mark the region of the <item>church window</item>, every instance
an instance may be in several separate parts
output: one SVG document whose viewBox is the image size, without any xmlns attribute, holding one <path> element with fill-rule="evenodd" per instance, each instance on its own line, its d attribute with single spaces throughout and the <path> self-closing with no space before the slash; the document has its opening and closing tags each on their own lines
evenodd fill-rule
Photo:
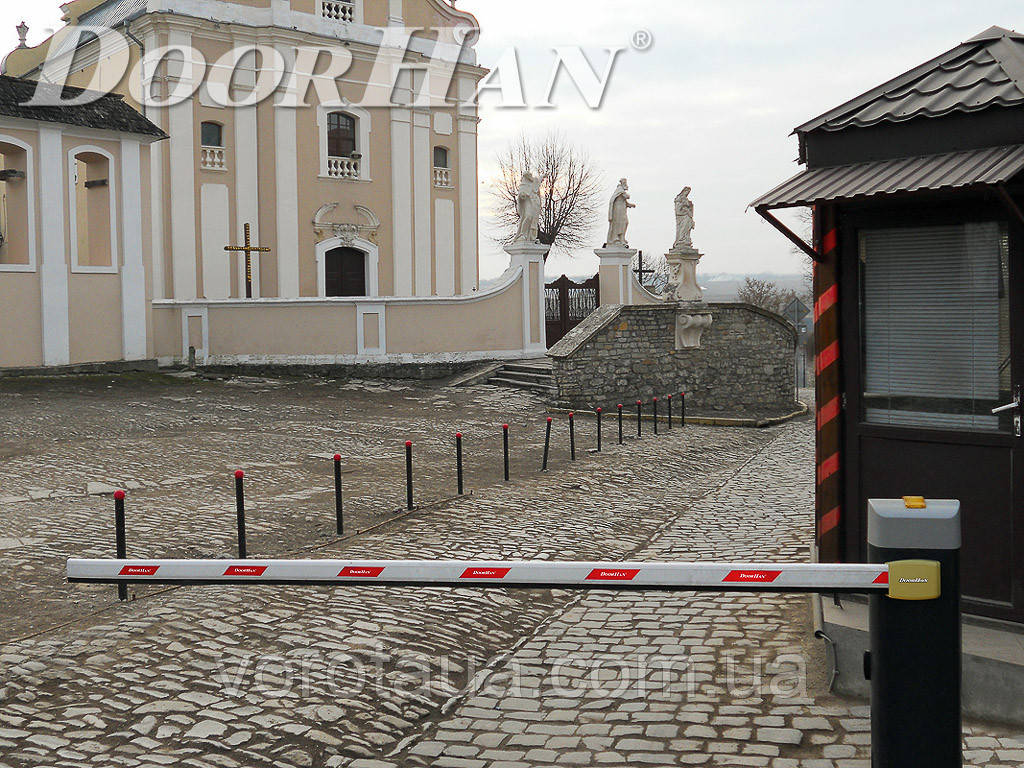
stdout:
<svg viewBox="0 0 1024 768">
<path fill-rule="evenodd" d="M 113 157 L 97 149 L 72 150 L 69 169 L 71 188 L 70 215 L 72 259 L 73 270 L 117 272 L 116 235 L 116 202 L 113 177 Z"/>
<path fill-rule="evenodd" d="M 226 170 L 226 151 L 224 147 L 223 132 L 223 126 L 217 122 L 201 122 L 201 146 L 200 167 L 205 170 Z"/>
<path fill-rule="evenodd" d="M 328 154 L 332 157 L 347 158 L 352 156 L 357 151 L 356 132 L 356 119 L 347 114 L 340 112 L 333 112 L 328 115 Z"/>
<path fill-rule="evenodd" d="M 6 142 L 0 139 L 0 269 L 34 269 L 34 251 L 32 237 L 33 218 L 31 197 L 32 193 L 29 177 L 29 150 L 24 146 Z"/>
<path fill-rule="evenodd" d="M 435 187 L 444 188 L 449 188 L 453 186 L 452 181 L 452 176 L 449 157 L 449 151 L 446 147 L 440 146 L 435 146 L 433 150 L 433 163 L 434 167 L 433 174 Z"/>
</svg>

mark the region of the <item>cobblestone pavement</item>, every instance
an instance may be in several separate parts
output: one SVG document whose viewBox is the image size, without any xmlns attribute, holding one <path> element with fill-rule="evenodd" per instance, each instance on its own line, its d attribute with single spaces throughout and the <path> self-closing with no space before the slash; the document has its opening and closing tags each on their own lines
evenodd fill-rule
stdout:
<svg viewBox="0 0 1024 768">
<path fill-rule="evenodd" d="M 0 766 L 301 766 L 506 768 L 557 765 L 673 765 L 867 766 L 868 725 L 865 707 L 824 693 L 818 652 L 809 639 L 807 598 L 655 593 L 355 588 L 172 588 L 112 607 L 113 587 L 80 585 L 61 589 L 44 608 L 71 623 L 0 645 Z M 766 431 L 689 427 L 560 463 L 551 473 L 483 487 L 475 495 L 424 510 L 347 541 L 322 540 L 318 554 L 327 557 L 589 559 L 807 559 L 812 425 L 804 420 Z M 38 575 L 58 557 L 106 552 L 102 528 L 54 532 L 54 516 L 31 529 L 17 528 L 12 538 L 38 538 L 47 554 L 37 559 L 23 553 L 36 545 L 5 550 L 5 562 L 32 567 L 21 582 L 33 597 L 60 581 L 54 574 Z M 993 726 L 971 724 L 966 737 L 972 766 L 1024 765 L 1024 737 Z M 214 486 L 228 466 L 197 429 L 198 452 L 175 455 L 184 493 L 195 484 Z M 187 522 L 174 493 L 160 491 L 150 506 L 145 553 L 162 554 L 177 538 L 167 527 Z M 513 400 L 486 388 L 455 394 L 425 386 L 408 395 L 411 403 L 488 401 L 492 413 L 457 415 L 481 424 Z M 266 510 L 291 510 L 293 527 L 316 501 L 295 496 L 285 479 L 305 475 L 291 470 L 260 491 Z M 268 440 L 266 473 L 273 472 L 273 447 L 291 449 L 316 425 L 317 402 L 305 392 L 307 412 Z M 190 545 L 204 554 L 228 549 L 230 529 L 208 544 L 209 531 L 187 529 Z M 62 507 L 52 498 L 3 506 L 21 527 L 25 508 L 45 515 Z M 70 487 L 92 459 L 66 450 Z M 275 538 L 265 528 L 260 554 L 303 543 Z M 116 451 L 104 460 L 110 479 L 126 477 Z M 50 609 L 80 599 L 91 611 Z M 362 408 L 375 419 L 372 395 L 361 392 Z M 190 407 L 205 413 L 212 407 L 198 398 Z"/>
</svg>

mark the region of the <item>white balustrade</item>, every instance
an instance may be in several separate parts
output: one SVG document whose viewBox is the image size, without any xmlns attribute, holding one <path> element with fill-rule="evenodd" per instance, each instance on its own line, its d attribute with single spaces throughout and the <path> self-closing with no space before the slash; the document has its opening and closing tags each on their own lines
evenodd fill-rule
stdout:
<svg viewBox="0 0 1024 768">
<path fill-rule="evenodd" d="M 451 168 L 436 167 L 433 170 L 434 187 L 443 188 L 453 188 Z"/>
<path fill-rule="evenodd" d="M 227 170 L 226 165 L 226 150 L 222 147 L 218 147 L 202 146 L 200 164 L 202 169 L 207 170 Z"/>
<path fill-rule="evenodd" d="M 321 0 L 321 16 L 326 19 L 344 22 L 353 22 L 355 19 L 355 7 L 354 3 L 341 0 Z"/>
<path fill-rule="evenodd" d="M 349 179 L 360 179 L 360 160 L 352 158 L 332 157 L 327 157 L 327 175 L 332 178 Z"/>
</svg>

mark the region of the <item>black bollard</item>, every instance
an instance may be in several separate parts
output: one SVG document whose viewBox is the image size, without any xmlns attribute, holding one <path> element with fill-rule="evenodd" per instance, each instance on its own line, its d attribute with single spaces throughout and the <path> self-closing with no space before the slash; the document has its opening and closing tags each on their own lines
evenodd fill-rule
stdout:
<svg viewBox="0 0 1024 768">
<path fill-rule="evenodd" d="M 503 424 L 503 441 L 504 463 L 504 480 L 507 482 L 510 478 L 509 440 L 509 424 Z"/>
<path fill-rule="evenodd" d="M 670 430 L 672 429 L 672 405 L 673 395 L 668 395 L 667 409 L 668 413 L 667 420 L 667 429 Z"/>
<path fill-rule="evenodd" d="M 685 392 L 680 392 L 680 428 L 685 427 L 685 412 L 686 408 L 685 403 Z"/>
<path fill-rule="evenodd" d="M 570 413 L 568 417 L 570 438 L 570 446 L 571 460 L 576 461 L 575 439 L 574 418 L 574 413 Z"/>
<path fill-rule="evenodd" d="M 597 418 L 597 451 L 601 453 L 602 447 L 602 408 L 598 407 L 596 410 Z"/>
<path fill-rule="evenodd" d="M 618 444 L 622 445 L 623 441 L 623 406 L 621 403 L 617 405 L 618 413 Z"/>
<path fill-rule="evenodd" d="M 458 495 L 464 495 L 463 464 L 463 455 L 462 440 L 463 436 L 461 432 L 457 432 L 455 436 L 456 438 L 456 450 L 457 472 L 457 487 Z"/>
<path fill-rule="evenodd" d="M 653 411 L 653 430 L 655 435 L 658 435 L 658 398 L 654 396 L 652 405 Z"/>
<path fill-rule="evenodd" d="M 547 418 L 545 439 L 543 455 L 542 471 L 547 471 L 549 453 L 550 439 L 551 433 L 552 417 Z"/>
<path fill-rule="evenodd" d="M 413 482 L 413 471 L 412 442 L 407 440 L 405 444 L 406 452 L 406 484 L 407 510 L 414 510 Z"/>
<path fill-rule="evenodd" d="M 335 454 L 333 458 L 334 466 L 335 497 L 336 515 L 336 529 L 338 536 L 343 535 L 344 531 L 343 514 L 342 480 L 341 475 L 341 458 L 340 454 Z"/>
<path fill-rule="evenodd" d="M 116 555 L 117 559 L 122 560 L 126 559 L 125 501 L 125 493 L 122 489 L 114 492 L 115 508 L 115 539 Z M 127 583 L 120 583 L 117 585 L 118 599 L 125 602 L 128 598 Z"/>
<path fill-rule="evenodd" d="M 640 438 L 642 437 L 642 400 L 637 400 L 637 437 Z"/>
<path fill-rule="evenodd" d="M 245 521 L 244 494 L 243 486 L 244 472 L 241 470 L 236 470 L 235 476 L 236 514 L 237 521 L 238 553 L 239 558 L 244 559 L 247 557 Z"/>
</svg>

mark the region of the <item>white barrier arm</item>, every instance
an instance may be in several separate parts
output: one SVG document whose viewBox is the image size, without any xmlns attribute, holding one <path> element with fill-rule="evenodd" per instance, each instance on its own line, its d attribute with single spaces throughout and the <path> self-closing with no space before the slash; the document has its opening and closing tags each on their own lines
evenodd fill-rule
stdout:
<svg viewBox="0 0 1024 768">
<path fill-rule="evenodd" d="M 727 590 L 762 591 L 868 591 L 888 589 L 889 566 L 882 564 L 815 564 L 680 563 L 648 562 L 438 561 L 278 560 L 214 560 L 68 559 L 67 572 L 69 582 L 184 584 L 369 584 L 440 586 L 602 589 Z"/>
</svg>

